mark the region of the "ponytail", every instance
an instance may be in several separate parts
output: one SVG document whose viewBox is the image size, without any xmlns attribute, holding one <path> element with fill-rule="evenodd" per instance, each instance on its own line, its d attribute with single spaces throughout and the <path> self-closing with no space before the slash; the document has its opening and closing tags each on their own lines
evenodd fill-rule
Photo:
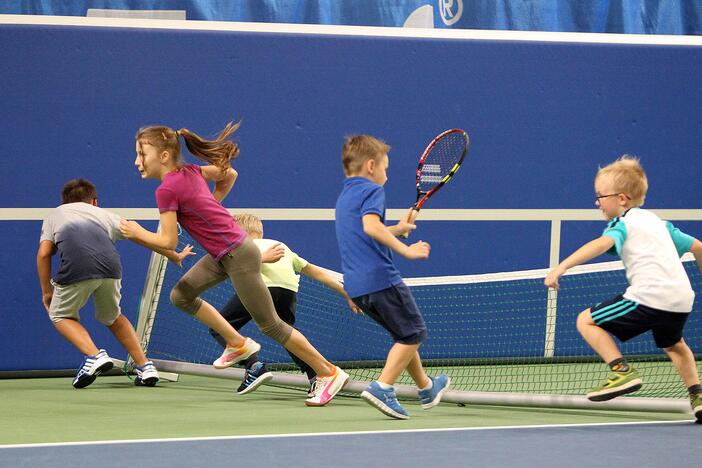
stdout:
<svg viewBox="0 0 702 468">
<path fill-rule="evenodd" d="M 188 149 L 193 155 L 204 161 L 217 167 L 223 172 L 231 168 L 231 161 L 240 155 L 238 144 L 228 138 L 240 127 L 240 122 L 229 122 L 214 140 L 207 140 L 185 128 L 176 130 L 163 126 L 150 126 L 139 129 L 136 136 L 137 141 L 144 139 L 160 150 L 170 151 L 174 160 L 178 163 L 182 162 L 179 137 L 183 138 Z"/>
<path fill-rule="evenodd" d="M 236 123 L 230 121 L 214 140 L 207 140 L 185 128 L 179 130 L 175 133 L 182 137 L 188 149 L 192 154 L 200 159 L 217 167 L 223 172 L 231 167 L 231 160 L 235 159 L 239 154 L 239 148 L 237 144 L 228 138 L 240 127 L 240 121 Z"/>
</svg>

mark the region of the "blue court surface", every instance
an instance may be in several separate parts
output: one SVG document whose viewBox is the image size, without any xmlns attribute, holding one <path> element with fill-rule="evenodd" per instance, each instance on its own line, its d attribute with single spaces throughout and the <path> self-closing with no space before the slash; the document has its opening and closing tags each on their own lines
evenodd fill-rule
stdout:
<svg viewBox="0 0 702 468">
<path fill-rule="evenodd" d="M 459 467 L 629 467 L 697 466 L 697 444 L 702 434 L 702 426 L 689 422 L 651 422 L 645 423 L 625 423 L 477 428 L 343 433 L 298 434 L 132 441 L 112 441 L 81 443 L 4 446 L 0 449 L 0 467 L 45 467 L 98 466 L 103 467 L 146 466 L 150 467 L 299 466 L 367 467 L 377 466 L 420 467 L 452 466 Z"/>
</svg>

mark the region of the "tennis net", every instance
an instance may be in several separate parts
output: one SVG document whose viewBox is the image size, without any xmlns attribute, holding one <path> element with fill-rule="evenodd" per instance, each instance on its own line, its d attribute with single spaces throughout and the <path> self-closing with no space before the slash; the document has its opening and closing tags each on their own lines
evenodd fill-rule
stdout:
<svg viewBox="0 0 702 468">
<path fill-rule="evenodd" d="M 546 269 L 495 274 L 406 279 L 426 322 L 430 335 L 419 350 L 429 374 L 447 373 L 452 379 L 452 391 L 447 400 L 472 403 L 546 405 L 584 407 L 590 405 L 581 396 L 606 378 L 608 370 L 576 331 L 575 320 L 581 310 L 621 293 L 626 289 L 627 281 L 620 261 L 575 267 L 561 279 L 558 293 L 546 289 L 543 284 Z M 303 275 L 298 296 L 296 326 L 325 357 L 346 369 L 355 383 L 347 386 L 345 390 L 363 390 L 365 382 L 376 379 L 391 343 L 388 333 L 367 317 L 354 315 L 343 298 L 333 291 Z M 150 357 L 166 371 L 240 377 L 244 372 L 212 371 L 209 366 L 221 353 L 221 349 L 201 323 L 171 305 L 168 298 L 171 288 L 198 257 L 190 257 L 182 270 L 154 254 L 141 304 L 138 329 Z M 656 348 L 649 332 L 621 345 L 622 352 L 644 377 L 644 387 L 633 396 L 647 400 L 685 398 L 686 389 L 663 351 Z M 278 383 L 304 387 L 308 382 L 295 368 L 289 356 L 281 346 L 260 333 L 252 320 L 241 332 L 262 344 L 261 358 L 282 375 Z M 685 328 L 685 339 L 693 350 L 702 349 L 702 314 L 697 303 Z M 204 293 L 203 298 L 219 309 L 235 294 L 231 282 L 225 281 Z M 694 261 L 687 259 L 684 264 L 697 295 L 702 294 L 702 279 Z M 407 386 L 399 395 L 409 397 L 415 394 L 406 372 L 398 383 Z M 184 232 L 179 249 L 186 243 L 196 245 L 196 252 L 204 251 Z M 668 410 L 668 403 L 661 405 L 644 405 L 643 409 Z M 682 408 L 678 401 L 673 408 Z"/>
</svg>

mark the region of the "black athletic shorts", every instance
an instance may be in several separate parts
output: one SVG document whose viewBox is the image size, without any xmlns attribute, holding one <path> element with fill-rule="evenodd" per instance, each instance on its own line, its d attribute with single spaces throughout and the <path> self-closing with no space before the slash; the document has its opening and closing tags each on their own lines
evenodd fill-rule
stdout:
<svg viewBox="0 0 702 468">
<path fill-rule="evenodd" d="M 682 340 L 683 328 L 690 313 L 669 312 L 649 307 L 627 299 L 620 295 L 601 303 L 591 308 L 590 312 L 595 324 L 613 335 L 623 342 L 635 337 L 651 329 L 657 348 L 667 348 Z"/>
</svg>

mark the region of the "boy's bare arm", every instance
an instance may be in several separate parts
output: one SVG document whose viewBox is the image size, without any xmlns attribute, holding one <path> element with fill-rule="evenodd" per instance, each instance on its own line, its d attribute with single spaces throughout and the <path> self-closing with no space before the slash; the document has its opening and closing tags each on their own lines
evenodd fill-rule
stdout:
<svg viewBox="0 0 702 468">
<path fill-rule="evenodd" d="M 549 272 L 544 281 L 544 284 L 549 287 L 558 289 L 559 285 L 558 280 L 568 269 L 586 262 L 608 251 L 614 244 L 614 240 L 608 236 L 602 236 L 585 244 Z"/>
<path fill-rule="evenodd" d="M 698 239 L 694 239 L 690 251 L 694 255 L 698 268 L 702 273 L 702 243 Z"/>
<path fill-rule="evenodd" d="M 360 308 L 353 302 L 344 289 L 341 283 L 326 273 L 325 271 L 313 264 L 308 263 L 300 272 L 334 290 L 345 298 L 354 313 L 362 313 Z"/>
<path fill-rule="evenodd" d="M 38 276 L 42 292 L 42 303 L 48 312 L 53 292 L 53 286 L 51 283 L 51 258 L 55 252 L 55 244 L 49 240 L 45 240 L 40 243 L 37 255 L 37 268 Z"/>
<path fill-rule="evenodd" d="M 334 290 L 340 294 L 346 297 L 346 293 L 341 283 L 329 275 L 323 270 L 315 265 L 310 263 L 308 263 L 300 272 Z"/>
<path fill-rule="evenodd" d="M 427 242 L 420 241 L 409 246 L 398 240 L 390 229 L 381 222 L 380 217 L 376 214 L 365 214 L 362 219 L 364 232 L 369 236 L 378 242 L 386 246 L 401 255 L 409 259 L 425 259 L 429 257 L 430 246 Z"/>
</svg>

